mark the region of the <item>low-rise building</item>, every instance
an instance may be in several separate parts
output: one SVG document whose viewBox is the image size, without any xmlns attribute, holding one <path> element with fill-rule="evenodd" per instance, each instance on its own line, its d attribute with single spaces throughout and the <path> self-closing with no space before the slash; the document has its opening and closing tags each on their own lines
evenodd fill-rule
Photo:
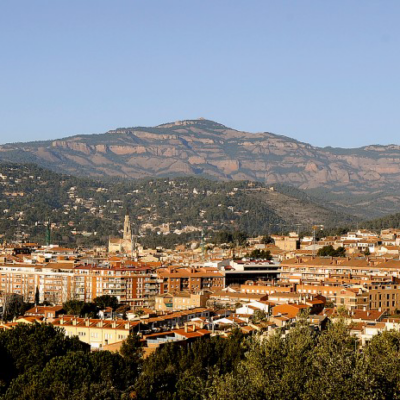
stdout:
<svg viewBox="0 0 400 400">
<path fill-rule="evenodd" d="M 81 341 L 90 345 L 92 349 L 100 349 L 105 345 L 112 344 L 126 339 L 131 332 L 137 332 L 141 323 L 138 321 L 114 320 L 108 320 L 85 318 L 78 318 L 74 316 L 61 316 L 53 321 L 51 325 L 58 327 L 63 328 L 67 337 L 77 336 Z"/>
</svg>

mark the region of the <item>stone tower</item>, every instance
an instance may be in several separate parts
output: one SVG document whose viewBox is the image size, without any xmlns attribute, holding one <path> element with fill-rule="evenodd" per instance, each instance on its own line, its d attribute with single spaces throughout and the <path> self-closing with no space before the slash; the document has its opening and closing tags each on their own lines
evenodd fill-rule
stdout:
<svg viewBox="0 0 400 400">
<path fill-rule="evenodd" d="M 128 240 L 130 241 L 132 237 L 131 236 L 131 228 L 129 215 L 126 215 L 125 218 L 124 223 L 124 227 L 123 238 L 124 240 Z"/>
</svg>

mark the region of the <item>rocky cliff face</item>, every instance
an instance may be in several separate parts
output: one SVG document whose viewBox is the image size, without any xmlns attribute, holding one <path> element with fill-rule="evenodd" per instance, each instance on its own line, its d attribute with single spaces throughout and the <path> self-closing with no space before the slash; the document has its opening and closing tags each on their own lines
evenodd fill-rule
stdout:
<svg viewBox="0 0 400 400">
<path fill-rule="evenodd" d="M 152 176 L 200 175 L 223 180 L 255 180 L 270 183 L 280 182 L 296 186 L 303 189 L 345 187 L 351 190 L 362 187 L 370 191 L 394 184 L 400 184 L 400 146 L 371 146 L 355 149 L 318 148 L 289 138 L 268 133 L 251 133 L 238 131 L 208 120 L 200 119 L 165 124 L 152 128 L 120 128 L 103 134 L 77 136 L 48 142 L 0 145 L 0 159 L 23 162 L 29 161 L 59 171 L 72 174 L 94 176 L 116 176 L 132 178 Z"/>
</svg>

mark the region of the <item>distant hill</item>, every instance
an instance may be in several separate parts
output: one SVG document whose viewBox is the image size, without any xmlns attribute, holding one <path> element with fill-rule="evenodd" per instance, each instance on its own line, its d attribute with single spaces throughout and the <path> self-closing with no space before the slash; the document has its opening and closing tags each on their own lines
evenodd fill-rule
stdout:
<svg viewBox="0 0 400 400">
<path fill-rule="evenodd" d="M 206 231 L 225 230 L 240 230 L 252 235 L 309 228 L 312 223 L 321 223 L 331 226 L 348 223 L 356 219 L 350 216 L 322 206 L 300 190 L 284 187 L 273 189 L 259 182 L 239 181 L 220 182 L 194 177 L 163 178 L 155 179 L 104 181 L 58 174 L 31 164 L 0 163 L 0 233 L 6 239 L 44 240 L 45 224 L 50 217 L 53 226 L 53 238 L 55 242 L 67 243 L 106 243 L 109 236 L 120 235 L 125 212 L 129 212 L 136 233 L 142 235 L 152 232 L 192 232 L 191 236 L 199 238 L 201 228 Z"/>
<path fill-rule="evenodd" d="M 261 133 L 251 133 L 239 131 L 209 120 L 200 119 L 174 122 L 152 127 L 119 128 L 102 134 L 80 135 L 57 140 L 25 143 L 17 143 L 0 146 L 0 160 L 34 163 L 58 172 L 81 176 L 135 178 L 155 177 L 198 176 L 224 181 L 233 180 L 245 180 L 262 182 L 268 184 L 281 183 L 309 191 L 313 196 L 345 208 L 347 212 L 367 218 L 397 211 L 397 205 L 400 199 L 400 145 L 368 146 L 356 149 L 320 148 L 287 137 L 265 132 Z"/>
<path fill-rule="evenodd" d="M 400 227 L 400 213 L 395 213 L 397 214 L 388 215 L 384 217 L 371 220 L 364 222 L 363 225 L 366 228 L 377 230 L 385 229 L 390 228 L 395 228 L 399 229 Z"/>
</svg>

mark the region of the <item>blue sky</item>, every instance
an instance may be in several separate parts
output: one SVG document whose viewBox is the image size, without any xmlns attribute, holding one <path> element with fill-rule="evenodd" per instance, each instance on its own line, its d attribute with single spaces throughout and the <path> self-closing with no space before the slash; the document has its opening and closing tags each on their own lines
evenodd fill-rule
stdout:
<svg viewBox="0 0 400 400">
<path fill-rule="evenodd" d="M 344 1 L 274 0 L 139 0 L 116 1 L 90 0 L 2 0 L 0 7 L 0 143 L 57 138 L 85 133 L 98 133 L 122 126 L 151 126 L 175 120 L 205 117 L 235 128 L 252 132 L 267 131 L 285 135 L 320 146 L 354 147 L 374 143 L 400 143 L 400 1 L 348 0 Z"/>
</svg>

